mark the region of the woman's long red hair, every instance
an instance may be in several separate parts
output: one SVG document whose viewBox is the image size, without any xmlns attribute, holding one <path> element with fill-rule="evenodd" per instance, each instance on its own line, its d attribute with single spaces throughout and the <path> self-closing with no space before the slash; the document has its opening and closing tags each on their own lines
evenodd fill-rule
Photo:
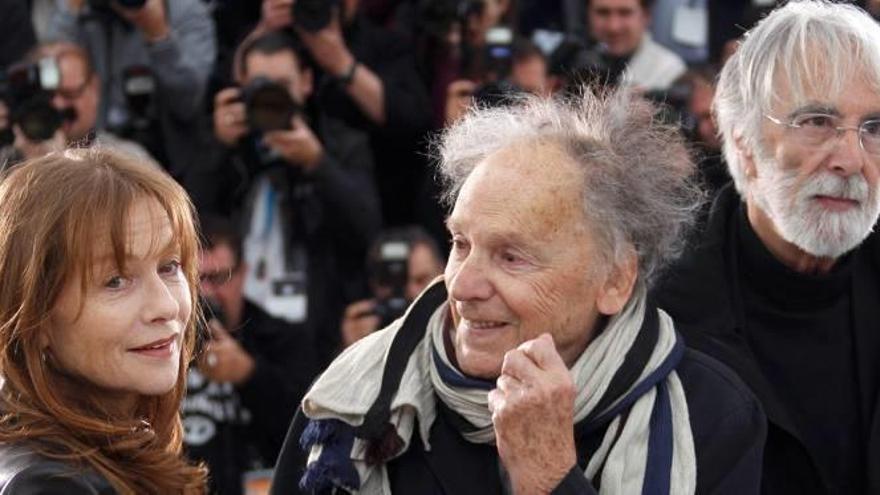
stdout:
<svg viewBox="0 0 880 495">
<path fill-rule="evenodd" d="M 140 397 L 135 414 L 121 418 L 102 403 L 100 389 L 58 372 L 42 353 L 41 342 L 49 324 L 48 317 L 66 280 L 76 273 L 82 274 L 83 292 L 91 281 L 93 257 L 107 246 L 95 246 L 96 240 L 107 239 L 108 230 L 115 261 L 121 270 L 125 264 L 128 214 L 135 202 L 146 200 L 158 202 L 169 217 L 192 299 L 196 301 L 198 240 L 192 206 L 184 190 L 163 172 L 126 155 L 103 149 L 86 149 L 55 153 L 23 163 L 4 173 L 0 185 L 0 372 L 5 380 L 0 394 L 0 442 L 26 442 L 43 455 L 92 468 L 104 476 L 120 493 L 204 493 L 206 474 L 204 467 L 191 465 L 182 457 L 182 426 L 178 408 L 185 392 L 186 370 L 194 349 L 197 309 L 186 326 L 180 359 L 180 371 L 175 386 L 164 395 Z"/>
</svg>

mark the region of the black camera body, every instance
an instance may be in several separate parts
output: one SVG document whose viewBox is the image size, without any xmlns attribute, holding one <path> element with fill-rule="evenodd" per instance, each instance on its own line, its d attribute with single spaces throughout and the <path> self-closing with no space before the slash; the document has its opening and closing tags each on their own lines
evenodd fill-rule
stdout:
<svg viewBox="0 0 880 495">
<path fill-rule="evenodd" d="M 328 26 L 332 20 L 333 8 L 342 6 L 340 0 L 296 0 L 292 7 L 293 22 L 298 26 L 307 31 L 313 33 L 321 30 Z"/>
<path fill-rule="evenodd" d="M 291 119 L 302 110 L 301 106 L 295 102 L 286 88 L 270 79 L 263 77 L 257 77 L 241 90 L 241 100 L 244 104 L 246 109 L 246 116 L 249 127 L 252 131 L 262 133 L 277 130 L 286 130 L 291 128 Z"/>
<path fill-rule="evenodd" d="M 383 328 L 404 314 L 409 302 L 406 297 L 406 288 L 408 280 L 408 266 L 411 249 L 410 243 L 402 240 L 390 240 L 383 243 L 379 249 L 379 260 L 372 269 L 374 284 L 388 290 L 388 295 L 377 299 L 373 312 L 380 317 L 380 328 Z"/>
<path fill-rule="evenodd" d="M 55 58 L 45 58 L 33 63 L 16 64 L 9 68 L 0 82 L 0 97 L 9 108 L 11 123 L 17 125 L 28 139 L 35 141 L 43 141 L 51 138 L 61 126 L 65 118 L 69 118 L 52 105 L 53 92 L 58 89 L 60 82 L 60 72 Z"/>
</svg>

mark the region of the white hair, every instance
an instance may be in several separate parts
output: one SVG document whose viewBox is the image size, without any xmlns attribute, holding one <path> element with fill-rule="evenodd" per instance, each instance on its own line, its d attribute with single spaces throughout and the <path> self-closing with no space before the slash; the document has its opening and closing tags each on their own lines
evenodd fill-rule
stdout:
<svg viewBox="0 0 880 495">
<path fill-rule="evenodd" d="M 683 249 L 687 230 L 693 225 L 694 215 L 702 203 L 703 196 L 693 180 L 695 168 L 678 128 L 660 123 L 655 106 L 622 89 L 599 96 L 584 88 L 580 95 L 565 100 L 525 96 L 507 107 L 475 109 L 445 131 L 437 145 L 440 158 L 439 171 L 444 184 L 444 202 L 449 208 L 453 205 L 464 182 L 477 165 L 495 152 L 524 143 L 545 143 L 556 146 L 579 167 L 584 177 L 583 210 L 586 223 L 597 236 L 602 256 L 618 265 L 628 253 L 636 252 L 641 280 L 648 284 L 655 280 L 659 270 L 675 259 Z"/>
<path fill-rule="evenodd" d="M 762 124 L 774 101 L 781 101 L 779 87 L 785 85 L 785 98 L 796 105 L 804 104 L 808 94 L 821 94 L 831 98 L 839 94 L 859 75 L 880 91 L 880 27 L 874 19 L 858 7 L 821 0 L 790 1 L 772 12 L 747 33 L 735 54 L 728 60 L 721 72 L 714 102 L 714 109 L 723 143 L 724 156 L 735 185 L 741 196 L 745 197 L 747 186 L 742 163 L 735 140 L 740 139 L 743 147 L 757 156 L 765 156 L 761 135 Z"/>
</svg>

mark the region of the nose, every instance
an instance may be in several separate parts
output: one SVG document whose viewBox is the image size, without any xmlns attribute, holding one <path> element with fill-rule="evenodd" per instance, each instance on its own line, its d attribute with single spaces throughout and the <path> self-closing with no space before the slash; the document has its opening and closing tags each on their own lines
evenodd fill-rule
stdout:
<svg viewBox="0 0 880 495">
<path fill-rule="evenodd" d="M 145 294 L 146 300 L 143 307 L 143 316 L 146 321 L 151 323 L 169 321 L 176 318 L 180 310 L 180 303 L 174 292 L 158 274 L 147 278 L 145 282 Z"/>
<path fill-rule="evenodd" d="M 845 177 L 861 172 L 866 158 L 866 153 L 863 149 L 860 143 L 860 133 L 857 127 L 842 127 L 838 129 L 838 134 L 833 143 L 833 148 L 830 156 L 828 160 L 828 167 L 830 171 L 838 175 Z"/>
<path fill-rule="evenodd" d="M 452 299 L 461 302 L 487 300 L 492 297 L 494 292 L 485 261 L 471 253 L 466 259 L 459 261 L 451 261 L 447 268 L 448 289 Z"/>
</svg>

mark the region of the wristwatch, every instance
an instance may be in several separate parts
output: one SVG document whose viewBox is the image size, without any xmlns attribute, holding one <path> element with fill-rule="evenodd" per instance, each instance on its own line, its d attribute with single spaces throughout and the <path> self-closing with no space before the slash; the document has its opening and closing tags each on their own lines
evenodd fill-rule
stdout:
<svg viewBox="0 0 880 495">
<path fill-rule="evenodd" d="M 346 71 L 342 75 L 333 77 L 333 81 L 338 85 L 343 88 L 349 86 L 353 80 L 357 68 L 359 64 L 357 60 L 354 60 Z"/>
</svg>

